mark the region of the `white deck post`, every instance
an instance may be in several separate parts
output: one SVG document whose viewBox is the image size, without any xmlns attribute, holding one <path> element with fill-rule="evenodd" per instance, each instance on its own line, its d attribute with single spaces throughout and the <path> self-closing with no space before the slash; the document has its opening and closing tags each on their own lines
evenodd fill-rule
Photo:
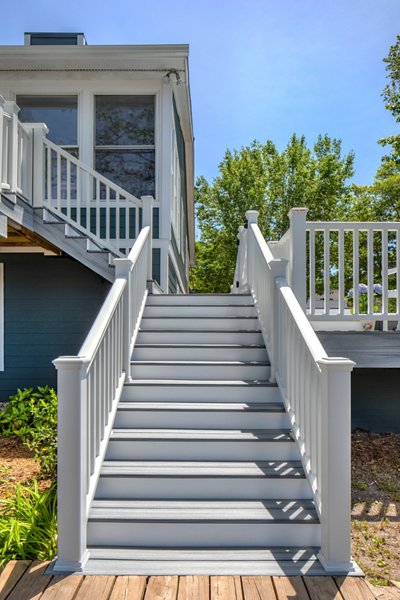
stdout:
<svg viewBox="0 0 400 600">
<path fill-rule="evenodd" d="M 306 306 L 306 217 L 308 210 L 307 208 L 292 208 L 289 213 L 290 227 L 290 240 L 289 261 L 288 266 L 289 270 L 288 277 L 289 284 L 293 291 L 301 307 L 305 312 Z"/>
<path fill-rule="evenodd" d="M 249 288 L 248 286 L 247 273 L 247 236 L 248 230 L 243 226 L 239 226 L 237 235 L 238 243 L 237 271 L 235 272 L 236 278 L 233 285 L 232 293 L 236 294 L 248 292 Z"/>
<path fill-rule="evenodd" d="M 42 207 L 45 199 L 45 175 L 44 152 L 43 138 L 47 135 L 49 130 L 44 123 L 39 123 L 35 124 L 31 124 L 33 139 L 33 171 L 34 175 L 33 182 L 32 205 L 35 207 Z M 51 178 L 51 172 L 46 175 Z"/>
<path fill-rule="evenodd" d="M 124 292 L 123 303 L 123 369 L 125 373 L 125 382 L 131 382 L 131 375 L 130 362 L 131 358 L 130 351 L 130 346 L 133 333 L 132 328 L 132 320 L 131 316 L 132 304 L 132 297 L 130 272 L 132 268 L 132 261 L 128 258 L 121 258 L 117 259 L 114 259 L 115 271 L 115 278 L 122 278 L 126 280 L 126 286 Z"/>
<path fill-rule="evenodd" d="M 258 211 L 252 210 L 246 211 L 246 217 L 247 233 L 246 237 L 247 243 L 246 242 L 247 256 L 247 282 L 250 292 L 251 292 L 253 286 L 254 276 L 254 251 L 253 244 L 254 240 L 252 238 L 249 234 L 251 224 L 258 224 Z"/>
<path fill-rule="evenodd" d="M 270 346 L 269 357 L 271 365 L 270 383 L 275 383 L 277 374 L 280 370 L 281 365 L 279 364 L 280 348 L 282 332 L 279 329 L 279 291 L 276 283 L 277 279 L 286 275 L 287 261 L 286 259 L 273 259 L 270 264 L 271 269 L 272 291 L 271 297 L 272 303 L 271 311 L 272 319 L 270 325 Z"/>
<path fill-rule="evenodd" d="M 150 234 L 148 242 L 147 271 L 147 280 L 152 280 L 152 249 L 153 227 L 153 206 L 154 200 L 152 196 L 142 196 L 141 199 L 143 203 L 142 224 L 143 227 L 148 226 L 150 227 Z"/>
<path fill-rule="evenodd" d="M 10 185 L 10 192 L 17 193 L 18 183 L 18 113 L 20 109 L 14 101 L 5 101 L 5 110 L 11 119 L 11 123 L 9 132 L 8 147 L 9 154 L 8 155 L 8 165 L 9 173 L 8 182 Z"/>
<path fill-rule="evenodd" d="M 352 570 L 353 564 L 351 560 L 351 486 L 351 371 L 356 363 L 344 358 L 327 358 L 318 359 L 323 377 L 323 387 L 321 397 L 321 456 L 322 460 L 320 478 L 321 514 L 321 550 L 318 557 L 325 570 L 329 572 L 341 572 L 346 573 Z"/>
<path fill-rule="evenodd" d="M 62 356 L 53 361 L 58 373 L 58 554 L 54 570 L 67 571 L 81 571 L 88 560 L 87 539 L 87 513 L 86 498 L 88 487 L 87 424 L 87 401 L 86 374 L 89 361 L 83 357 L 74 357 Z"/>
</svg>

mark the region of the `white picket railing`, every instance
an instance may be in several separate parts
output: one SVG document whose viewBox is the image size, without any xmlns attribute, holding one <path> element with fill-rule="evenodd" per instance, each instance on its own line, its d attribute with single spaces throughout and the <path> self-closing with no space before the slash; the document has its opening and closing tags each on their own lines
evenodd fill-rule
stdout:
<svg viewBox="0 0 400 600">
<path fill-rule="evenodd" d="M 347 572 L 352 569 L 350 550 L 350 375 L 354 363 L 344 358 L 328 358 L 285 276 L 288 260 L 274 257 L 272 250 L 263 238 L 257 224 L 257 211 L 248 211 L 246 215 L 248 224 L 248 232 L 243 241 L 247 246 L 247 285 L 254 298 L 271 364 L 271 379 L 278 382 L 297 442 L 306 474 L 311 487 L 321 524 L 321 549 L 319 558 L 327 571 Z"/>
<path fill-rule="evenodd" d="M 42 207 L 50 210 L 53 214 L 93 241 L 99 247 L 110 251 L 116 256 L 127 256 L 142 226 L 144 205 L 148 203 L 150 196 L 137 198 L 46 138 L 48 130 L 44 123 L 30 124 L 18 121 L 19 107 L 13 102 L 0 98 L 0 189 L 9 194 L 18 194 L 36 208 Z M 156 204 L 151 197 L 152 205 Z"/>
<path fill-rule="evenodd" d="M 147 281 L 151 273 L 151 226 L 146 226 L 141 231 L 128 257 L 115 260 L 116 268 L 116 279 L 86 339 L 77 356 L 58 357 L 54 362 L 58 372 L 58 527 L 59 535 L 58 557 L 55 570 L 81 570 L 88 559 L 86 540 L 87 515 L 95 490 L 117 406 L 125 381 L 130 379 L 130 360 L 147 294 Z"/>
</svg>

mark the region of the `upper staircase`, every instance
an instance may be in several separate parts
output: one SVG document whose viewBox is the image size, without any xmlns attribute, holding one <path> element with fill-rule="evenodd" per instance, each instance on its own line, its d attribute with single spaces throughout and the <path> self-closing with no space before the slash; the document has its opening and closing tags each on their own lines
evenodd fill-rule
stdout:
<svg viewBox="0 0 400 600">
<path fill-rule="evenodd" d="M 270 365 L 251 295 L 154 295 L 148 297 L 131 362 L 132 381 L 124 386 L 88 520 L 88 547 L 90 556 L 85 573 L 216 573 L 279 574 L 305 572 L 324 572 L 315 559 L 320 542 L 320 524 L 278 387 L 270 382 Z"/>
</svg>

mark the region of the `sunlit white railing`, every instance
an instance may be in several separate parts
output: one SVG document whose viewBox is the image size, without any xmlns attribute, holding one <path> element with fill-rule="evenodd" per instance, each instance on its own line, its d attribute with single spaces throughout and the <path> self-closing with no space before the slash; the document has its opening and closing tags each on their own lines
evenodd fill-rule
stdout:
<svg viewBox="0 0 400 600">
<path fill-rule="evenodd" d="M 142 227 L 144 204 L 148 203 L 150 197 L 146 196 L 139 199 L 86 165 L 73 155 L 47 139 L 48 128 L 42 123 L 21 123 L 18 119 L 19 109 L 15 102 L 7 101 L 0 97 L 0 189 L 9 194 L 18 194 L 36 208 L 46 208 L 59 218 L 90 239 L 102 249 L 108 250 L 117 256 L 127 256 Z M 152 205 L 157 204 L 151 199 Z"/>
<path fill-rule="evenodd" d="M 257 212 L 247 211 L 248 232 L 243 241 L 247 246 L 247 285 L 254 298 L 271 364 L 271 380 L 276 380 L 280 388 L 298 446 L 303 464 L 312 492 L 321 523 L 321 550 L 319 558 L 327 571 L 347 572 L 352 569 L 350 550 L 350 374 L 354 364 L 346 358 L 328 358 L 285 276 L 288 263 L 287 259 L 274 257 L 271 247 L 265 242 L 257 224 Z"/>
<path fill-rule="evenodd" d="M 116 279 L 86 339 L 77 356 L 60 357 L 54 361 L 58 374 L 58 533 L 59 544 L 56 570 L 81 570 L 88 558 L 86 542 L 87 515 L 95 490 L 117 406 L 125 381 L 130 379 L 130 359 L 147 295 L 147 281 L 150 277 L 151 259 L 151 226 L 146 226 L 141 231 L 128 257 L 115 260 L 116 268 Z"/>
</svg>

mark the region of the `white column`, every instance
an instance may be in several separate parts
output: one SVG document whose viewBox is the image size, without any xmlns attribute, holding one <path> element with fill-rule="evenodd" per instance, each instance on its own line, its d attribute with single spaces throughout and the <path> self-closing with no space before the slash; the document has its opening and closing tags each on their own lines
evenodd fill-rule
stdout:
<svg viewBox="0 0 400 600">
<path fill-rule="evenodd" d="M 321 501 L 321 550 L 318 557 L 325 570 L 329 572 L 340 572 L 345 573 L 352 569 L 353 564 L 351 560 L 351 454 L 351 371 L 356 363 L 344 358 L 326 358 L 318 360 L 322 373 L 323 381 L 321 401 L 321 471 L 318 475 Z"/>
<path fill-rule="evenodd" d="M 58 525 L 58 554 L 55 570 L 66 571 L 64 570 L 78 571 L 82 570 L 88 559 L 87 540 L 87 514 L 86 497 L 88 489 L 87 414 L 87 387 L 86 374 L 89 361 L 83 357 L 72 357 L 64 356 L 52 361 L 58 372 Z"/>
<path fill-rule="evenodd" d="M 5 110 L 11 119 L 11 123 L 9 131 L 8 146 L 8 182 L 10 185 L 10 190 L 13 194 L 17 192 L 18 184 L 18 114 L 20 109 L 14 101 L 5 101 Z"/>
<path fill-rule="evenodd" d="M 124 292 L 123 301 L 123 369 L 125 373 L 125 381 L 129 383 L 132 379 L 131 376 L 130 361 L 131 357 L 130 352 L 130 347 L 133 334 L 132 327 L 132 319 L 131 315 L 132 309 L 131 279 L 130 274 L 132 267 L 132 261 L 128 258 L 120 258 L 114 259 L 115 271 L 115 279 L 122 278 L 126 280 L 126 284 Z"/>
<path fill-rule="evenodd" d="M 254 241 L 250 232 L 250 225 L 258 223 L 258 211 L 248 210 L 246 213 L 246 226 L 244 226 L 248 229 L 247 238 L 247 281 L 249 288 L 250 292 L 251 292 L 253 285 L 254 270 L 253 267 L 254 260 L 253 251 L 253 245 Z"/>
<path fill-rule="evenodd" d="M 33 184 L 32 203 L 34 207 L 39 207 L 43 206 L 45 195 L 45 175 L 44 152 L 44 147 L 43 140 L 49 132 L 47 126 L 43 123 L 29 125 L 32 129 L 33 139 L 33 166 L 32 170 L 33 174 Z M 49 173 L 48 177 L 52 175 Z"/>
<path fill-rule="evenodd" d="M 147 248 L 147 280 L 152 280 L 152 248 L 153 226 L 153 206 L 154 200 L 152 196 L 142 196 L 141 199 L 143 204 L 142 211 L 142 223 L 143 227 L 148 226 L 150 227 L 150 235 L 148 239 Z"/>
<path fill-rule="evenodd" d="M 5 172 L 3 175 L 3 152 L 7 152 L 7 148 L 5 147 L 4 128 L 5 130 L 4 117 L 4 113 L 5 99 L 0 95 L 0 191 L 3 183 L 5 183 L 6 176 Z"/>
<path fill-rule="evenodd" d="M 306 217 L 308 210 L 307 208 L 292 208 L 289 213 L 290 227 L 290 237 L 289 266 L 288 281 L 301 307 L 305 312 L 306 304 Z"/>
</svg>

